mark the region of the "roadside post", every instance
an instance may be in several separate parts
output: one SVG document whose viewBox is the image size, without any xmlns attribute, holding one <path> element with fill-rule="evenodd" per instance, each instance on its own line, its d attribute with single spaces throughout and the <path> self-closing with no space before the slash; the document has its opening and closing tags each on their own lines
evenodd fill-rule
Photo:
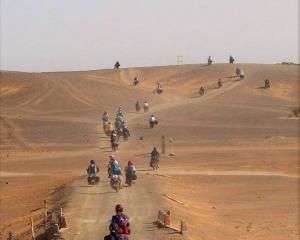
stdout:
<svg viewBox="0 0 300 240">
<path fill-rule="evenodd" d="M 173 153 L 173 139 L 171 136 L 169 140 L 170 146 L 170 152 L 168 156 L 175 156 L 175 153 Z"/>
<path fill-rule="evenodd" d="M 164 154 L 165 154 L 165 137 L 163 134 L 161 137 L 161 153 Z"/>
</svg>

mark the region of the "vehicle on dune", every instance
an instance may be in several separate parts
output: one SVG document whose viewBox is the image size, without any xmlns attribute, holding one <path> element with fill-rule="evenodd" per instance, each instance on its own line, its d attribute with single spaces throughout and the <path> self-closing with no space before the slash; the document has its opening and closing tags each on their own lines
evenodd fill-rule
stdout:
<svg viewBox="0 0 300 240">
<path fill-rule="evenodd" d="M 98 175 L 99 174 L 96 174 L 92 173 L 94 174 L 89 174 L 87 178 L 87 181 L 89 185 L 94 185 L 98 183 L 99 183 L 100 179 Z"/>
<path fill-rule="evenodd" d="M 110 184 L 113 190 L 114 189 L 117 193 L 122 187 L 122 177 L 119 175 L 111 175 L 110 180 Z"/>
</svg>

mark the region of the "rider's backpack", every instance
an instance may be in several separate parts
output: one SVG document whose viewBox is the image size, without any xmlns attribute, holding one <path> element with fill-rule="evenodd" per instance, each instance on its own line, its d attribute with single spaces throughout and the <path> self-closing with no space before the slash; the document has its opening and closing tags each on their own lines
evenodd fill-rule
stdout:
<svg viewBox="0 0 300 240">
<path fill-rule="evenodd" d="M 129 226 L 130 226 L 128 217 L 126 215 L 122 214 L 118 215 L 116 215 L 112 217 L 112 223 L 117 223 L 119 227 L 119 234 L 130 235 L 130 230 Z"/>
<path fill-rule="evenodd" d="M 97 173 L 97 169 L 96 165 L 93 164 L 89 166 L 89 174 L 96 174 Z"/>
<path fill-rule="evenodd" d="M 132 166 L 127 166 L 127 174 L 132 176 L 133 174 L 134 176 L 134 171 Z"/>
<path fill-rule="evenodd" d="M 114 174 L 120 174 L 121 172 L 120 166 L 118 164 L 114 164 L 113 169 Z"/>
</svg>

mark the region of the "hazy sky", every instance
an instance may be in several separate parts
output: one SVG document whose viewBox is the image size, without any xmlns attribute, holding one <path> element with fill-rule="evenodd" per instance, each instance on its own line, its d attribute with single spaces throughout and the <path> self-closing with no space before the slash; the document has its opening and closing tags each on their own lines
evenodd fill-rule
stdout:
<svg viewBox="0 0 300 240">
<path fill-rule="evenodd" d="M 242 62 L 275 63 L 285 61 L 299 62 L 298 35 L 299 23 L 298 19 L 299 9 L 298 0 L 1 0 L 1 62 L 0 69 L 27 71 L 51 71 L 111 68 L 118 59 L 123 67 L 176 64 L 176 55 L 183 55 L 184 63 L 204 63 L 210 54 L 216 62 L 227 62 L 229 54 L 233 55 L 237 61 Z"/>
</svg>

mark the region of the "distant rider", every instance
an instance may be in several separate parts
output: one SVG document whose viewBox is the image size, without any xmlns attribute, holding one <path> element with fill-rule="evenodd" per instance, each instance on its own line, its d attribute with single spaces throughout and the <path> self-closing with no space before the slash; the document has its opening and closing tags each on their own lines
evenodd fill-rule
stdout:
<svg viewBox="0 0 300 240">
<path fill-rule="evenodd" d="M 158 165 L 159 165 L 159 161 L 160 155 L 156 148 L 157 147 L 154 147 L 151 153 L 151 159 L 150 163 L 152 164 L 152 162 L 156 162 L 157 164 Z"/>
<path fill-rule="evenodd" d="M 150 127 L 153 128 L 154 128 L 154 125 L 157 124 L 158 124 L 158 122 L 154 115 L 151 115 L 150 120 L 149 118 Z"/>
<path fill-rule="evenodd" d="M 236 69 L 236 76 L 238 76 L 239 78 L 241 71 L 239 67 L 238 66 Z"/>
<path fill-rule="evenodd" d="M 97 174 L 99 171 L 99 169 L 94 160 L 92 160 L 91 159 L 90 164 L 87 169 L 87 173 L 90 175 L 91 174 Z"/>
<path fill-rule="evenodd" d="M 107 112 L 105 110 L 102 117 L 102 119 L 104 122 L 108 122 L 109 120 L 109 116 Z"/>
<path fill-rule="evenodd" d="M 147 112 L 149 108 L 149 104 L 147 100 L 145 100 L 144 103 L 144 112 Z"/>
<path fill-rule="evenodd" d="M 138 112 L 142 109 L 141 108 L 139 101 L 137 100 L 135 104 L 136 111 Z"/>
<path fill-rule="evenodd" d="M 245 71 L 241 70 L 239 76 L 241 79 L 244 79 L 244 72 Z"/>
<path fill-rule="evenodd" d="M 139 80 L 138 77 L 135 77 L 133 83 L 134 86 L 137 86 L 139 84 Z"/>
<path fill-rule="evenodd" d="M 114 68 L 117 69 L 119 69 L 120 65 L 121 66 L 118 60 L 115 64 Z"/>
<path fill-rule="evenodd" d="M 232 64 L 233 64 L 235 60 L 230 54 L 229 63 Z"/>
<path fill-rule="evenodd" d="M 137 171 L 135 167 L 132 162 L 133 161 L 128 161 L 128 165 L 125 167 L 126 181 L 127 183 L 127 179 L 132 178 L 134 180 L 136 180 L 136 171 Z"/>
<path fill-rule="evenodd" d="M 208 61 L 208 65 L 211 65 L 213 61 L 211 58 L 211 56 L 209 56 Z"/>
<path fill-rule="evenodd" d="M 200 96 L 204 95 L 204 89 L 202 85 L 201 88 L 199 90 L 199 94 Z"/>
<path fill-rule="evenodd" d="M 223 83 L 222 79 L 218 79 L 218 86 L 221 87 L 222 87 Z"/>
<path fill-rule="evenodd" d="M 269 79 L 265 79 L 265 88 L 270 88 L 270 80 Z"/>
<path fill-rule="evenodd" d="M 117 204 L 115 207 L 116 215 L 113 216 L 111 222 L 112 224 L 116 223 L 118 225 L 119 229 L 119 233 L 123 238 L 123 240 L 128 240 L 129 238 L 130 232 L 131 234 L 130 227 L 129 218 L 124 214 L 123 213 L 123 207 L 121 204 Z"/>
<path fill-rule="evenodd" d="M 123 119 L 124 117 L 122 110 L 122 109 L 123 108 L 119 107 L 116 113 L 116 117 L 118 118 L 118 117 Z"/>
</svg>

